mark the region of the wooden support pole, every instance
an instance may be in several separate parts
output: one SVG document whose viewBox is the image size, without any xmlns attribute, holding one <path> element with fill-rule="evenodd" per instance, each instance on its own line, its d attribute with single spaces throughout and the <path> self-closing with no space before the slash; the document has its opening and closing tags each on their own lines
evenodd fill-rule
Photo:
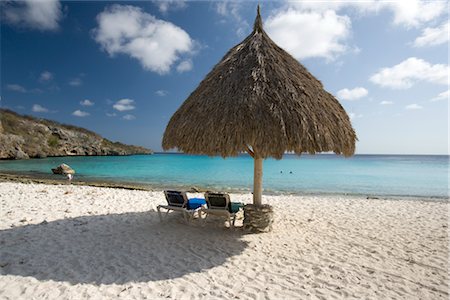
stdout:
<svg viewBox="0 0 450 300">
<path fill-rule="evenodd" d="M 251 147 L 247 146 L 247 151 L 249 155 L 253 158 L 255 157 L 254 154 L 254 152 L 249 148 Z"/>
<path fill-rule="evenodd" d="M 261 206 L 262 202 L 262 179 L 263 173 L 262 169 L 263 165 L 263 160 L 261 157 L 255 156 L 254 159 L 254 183 L 253 198 L 253 202 L 255 206 Z"/>
</svg>

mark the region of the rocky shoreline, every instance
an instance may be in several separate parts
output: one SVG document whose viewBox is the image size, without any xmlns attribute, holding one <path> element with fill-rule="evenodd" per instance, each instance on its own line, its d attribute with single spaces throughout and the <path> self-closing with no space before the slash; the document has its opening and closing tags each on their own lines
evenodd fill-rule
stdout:
<svg viewBox="0 0 450 300">
<path fill-rule="evenodd" d="M 59 123 L 54 121 L 21 115 L 9 110 L 0 109 L 0 159 L 18 159 L 39 158 L 61 156 L 97 156 L 120 155 L 153 154 L 152 150 L 143 147 L 123 144 L 119 142 L 113 142 L 93 132 L 83 128 Z"/>
</svg>

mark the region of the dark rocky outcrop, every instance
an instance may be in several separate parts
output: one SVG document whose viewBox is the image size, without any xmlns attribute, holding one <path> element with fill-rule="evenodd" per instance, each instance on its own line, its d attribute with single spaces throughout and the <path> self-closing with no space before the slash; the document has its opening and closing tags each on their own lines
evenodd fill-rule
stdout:
<svg viewBox="0 0 450 300">
<path fill-rule="evenodd" d="M 152 150 L 137 146 L 126 145 L 119 142 L 112 142 L 91 131 L 75 126 L 62 124 L 57 122 L 44 119 L 38 119 L 33 117 L 20 115 L 10 110 L 0 109 L 0 159 L 16 159 L 39 158 L 51 156 L 100 155 L 121 155 L 144 154 L 153 154 Z"/>
</svg>

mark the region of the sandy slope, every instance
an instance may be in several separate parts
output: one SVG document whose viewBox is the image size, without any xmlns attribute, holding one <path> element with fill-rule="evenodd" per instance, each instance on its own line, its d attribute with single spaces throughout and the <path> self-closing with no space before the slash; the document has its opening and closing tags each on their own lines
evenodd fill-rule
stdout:
<svg viewBox="0 0 450 300">
<path fill-rule="evenodd" d="M 263 201 L 276 207 L 276 224 L 272 233 L 255 235 L 224 229 L 222 223 L 211 219 L 205 228 L 197 222 L 187 227 L 178 215 L 170 216 L 166 222 L 160 223 L 154 208 L 164 201 L 162 192 L 148 192 L 78 186 L 59 186 L 32 184 L 0 183 L 0 299 L 110 299 L 120 297 L 124 299 L 220 299 L 328 299 L 351 298 L 382 299 L 448 299 L 449 288 L 448 261 L 448 203 L 398 200 L 368 200 L 361 198 L 330 196 L 266 196 Z M 250 201 L 251 195 L 231 195 L 233 201 Z"/>
</svg>

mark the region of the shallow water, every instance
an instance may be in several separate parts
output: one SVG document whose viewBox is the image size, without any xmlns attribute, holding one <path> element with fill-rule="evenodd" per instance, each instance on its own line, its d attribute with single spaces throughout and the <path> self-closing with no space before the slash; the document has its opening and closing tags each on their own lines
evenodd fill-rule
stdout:
<svg viewBox="0 0 450 300">
<path fill-rule="evenodd" d="M 266 193 L 340 193 L 374 195 L 433 197 L 448 197 L 449 191 L 448 173 L 449 169 L 449 156 L 371 155 L 356 155 L 348 159 L 334 155 L 285 155 L 282 160 L 268 159 L 264 161 L 264 170 L 263 185 Z M 0 171 L 9 171 L 51 173 L 50 169 L 62 163 L 70 164 L 76 171 L 76 178 L 133 182 L 160 188 L 177 188 L 196 187 L 214 190 L 251 190 L 253 177 L 253 159 L 246 155 L 224 159 L 216 157 L 176 154 L 156 154 L 152 155 L 118 156 L 78 157 L 60 157 L 14 161 L 0 161 Z"/>
</svg>

